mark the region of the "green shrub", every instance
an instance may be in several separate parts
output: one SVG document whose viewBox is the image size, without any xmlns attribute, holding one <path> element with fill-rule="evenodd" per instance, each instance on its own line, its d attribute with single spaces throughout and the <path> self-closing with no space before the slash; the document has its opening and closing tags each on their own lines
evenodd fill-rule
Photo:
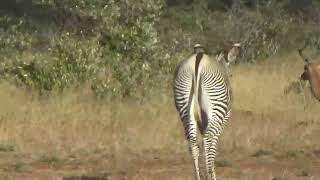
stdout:
<svg viewBox="0 0 320 180">
<path fill-rule="evenodd" d="M 146 0 L 134 1 L 110 1 L 101 3 L 90 1 L 80 0 L 62 4 L 57 1 L 41 1 L 41 2 L 54 8 L 62 8 L 78 15 L 75 17 L 86 16 L 93 17 L 98 23 L 91 28 L 95 36 L 86 36 L 73 32 L 69 32 L 64 29 L 53 34 L 50 38 L 46 39 L 29 33 L 29 31 L 41 31 L 41 29 L 33 29 L 32 25 L 28 24 L 30 17 L 22 17 L 17 20 L 9 18 L 3 20 L 11 26 L 2 32 L 5 40 L 1 46 L 6 48 L 2 52 L 10 52 L 3 63 L 3 71 L 8 75 L 13 75 L 18 83 L 41 90 L 63 89 L 67 87 L 87 83 L 92 84 L 92 88 L 97 94 L 105 93 L 120 96 L 132 96 L 139 90 L 145 89 L 151 85 L 157 75 L 159 77 L 161 71 L 153 72 L 152 69 L 164 68 L 160 53 L 161 49 L 158 38 L 158 34 L 155 24 L 159 19 L 163 2 L 159 0 L 150 1 Z M 44 46 L 39 49 L 35 49 L 38 42 L 42 42 Z M 35 51 L 42 55 L 29 55 Z M 27 53 L 28 55 L 28 61 L 24 60 Z M 65 18 L 69 18 L 67 14 Z"/>
<path fill-rule="evenodd" d="M 199 1 L 172 1 L 171 6 L 168 0 L 135 0 L 119 1 L 111 0 L 107 1 L 89 0 L 62 1 L 54 0 L 35 0 L 17 4 L 19 13 L 11 14 L 6 11 L 0 18 L 0 52 L 1 56 L 0 67 L 1 77 L 16 84 L 43 92 L 57 89 L 62 91 L 66 88 L 77 86 L 90 85 L 92 90 L 99 98 L 116 96 L 121 97 L 139 97 L 170 90 L 172 83 L 172 76 L 177 63 L 191 54 L 194 43 L 200 43 L 207 47 L 209 53 L 215 53 L 225 41 L 241 42 L 242 46 L 240 62 L 254 62 L 263 60 L 277 53 L 296 49 L 306 42 L 315 49 L 320 50 L 320 33 L 317 27 L 318 15 L 314 13 L 309 13 L 301 17 L 287 11 L 285 6 L 275 1 L 256 3 L 251 7 L 244 0 L 236 3 L 204 0 Z M 223 3 L 223 12 L 210 8 L 210 3 Z M 318 6 L 313 7 L 309 6 L 311 12 L 317 11 Z"/>
</svg>

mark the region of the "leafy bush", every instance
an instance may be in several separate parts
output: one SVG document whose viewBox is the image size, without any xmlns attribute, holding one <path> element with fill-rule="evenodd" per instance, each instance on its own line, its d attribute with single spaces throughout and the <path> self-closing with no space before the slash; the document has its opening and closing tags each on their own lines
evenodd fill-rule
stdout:
<svg viewBox="0 0 320 180">
<path fill-rule="evenodd" d="M 169 48 L 190 49 L 194 43 L 201 43 L 208 47 L 209 53 L 214 53 L 218 51 L 226 41 L 239 42 L 242 44 L 242 50 L 241 57 L 239 62 L 254 62 L 266 59 L 271 56 L 277 53 L 295 49 L 303 45 L 303 41 L 307 41 L 313 47 L 319 47 L 319 39 L 320 31 L 315 25 L 318 21 L 318 15 L 310 14 L 306 17 L 293 14 L 286 11 L 286 6 L 275 1 L 259 2 L 259 5 L 255 4 L 254 8 L 250 6 L 243 1 L 233 3 L 227 12 L 213 10 L 210 11 L 202 6 L 196 6 L 196 8 L 170 8 L 165 13 L 164 19 L 162 20 L 165 27 L 160 27 L 166 34 L 160 37 L 165 41 L 171 43 Z M 180 29 L 170 30 L 164 23 L 171 20 L 175 27 L 183 27 Z M 319 9 L 318 5 L 312 10 Z M 220 3 L 220 1 L 215 2 Z"/>
<path fill-rule="evenodd" d="M 13 20 L 8 17 L 4 20 L 8 24 L 15 24 L 2 32 L 5 40 L 1 46 L 6 48 L 3 52 L 13 51 L 21 55 L 15 55 L 16 61 L 12 62 L 12 57 L 7 56 L 3 64 L 4 73 L 15 76 L 17 82 L 38 89 L 51 90 L 55 88 L 63 89 L 66 87 L 87 83 L 92 84 L 92 89 L 101 96 L 105 93 L 114 95 L 133 96 L 138 90 L 143 90 L 154 82 L 155 77 L 159 75 L 161 71 L 151 71 L 154 69 L 165 68 L 161 59 L 161 49 L 159 45 L 157 32 L 155 25 L 159 18 L 163 2 L 159 0 L 150 1 L 146 0 L 134 1 L 121 1 L 95 2 L 82 0 L 62 4 L 57 1 L 41 1 L 55 8 L 62 8 L 66 11 L 71 9 L 72 12 L 82 14 L 81 16 L 89 16 L 99 22 L 93 27 L 94 36 L 88 36 L 80 35 L 76 32 L 66 32 L 65 29 L 56 33 L 44 43 L 46 48 L 40 48 L 45 52 L 41 52 L 39 56 L 31 56 L 29 52 L 28 63 L 23 57 L 24 53 L 38 50 L 30 48 L 36 46 L 37 42 L 42 41 L 41 37 L 28 34 L 24 29 L 31 31 L 40 31 L 37 29 L 32 29 L 32 25 L 28 24 L 29 16 L 19 18 L 18 22 L 8 22 Z"/>
<path fill-rule="evenodd" d="M 28 0 L 27 3 L 16 3 L 18 14 L 12 14 L 5 10 L 0 19 L 0 52 L 1 56 L 0 71 L 3 78 L 19 85 L 42 91 L 50 91 L 54 89 L 63 90 L 67 87 L 89 85 L 97 97 L 116 96 L 124 97 L 133 96 L 139 97 L 160 92 L 171 88 L 173 72 L 177 63 L 190 54 L 195 43 L 200 43 L 206 46 L 209 53 L 215 53 L 225 41 L 239 41 L 242 45 L 242 52 L 240 62 L 255 62 L 282 51 L 291 50 L 301 46 L 301 42 L 305 41 L 315 48 L 320 50 L 320 33 L 316 25 L 319 21 L 319 16 L 315 13 L 309 13 L 303 16 L 287 12 L 288 7 L 275 1 L 243 1 L 231 2 L 204 0 L 199 1 L 137 0 L 116 1 L 82 0 L 69 1 L 47 0 Z M 222 11 L 211 8 L 211 4 L 221 4 Z M 306 6 L 312 12 L 316 12 L 318 7 Z"/>
</svg>

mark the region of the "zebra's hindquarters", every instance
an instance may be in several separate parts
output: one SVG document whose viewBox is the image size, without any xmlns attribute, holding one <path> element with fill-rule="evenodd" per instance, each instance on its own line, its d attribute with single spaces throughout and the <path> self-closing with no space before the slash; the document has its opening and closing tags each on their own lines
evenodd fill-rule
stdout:
<svg viewBox="0 0 320 180">
<path fill-rule="evenodd" d="M 179 113 L 180 118 L 183 124 L 185 132 L 185 135 L 189 143 L 189 149 L 193 158 L 194 172 L 196 179 L 200 180 L 199 161 L 199 147 L 197 141 L 198 140 L 197 133 L 197 122 L 195 116 L 195 107 L 196 109 L 195 103 L 196 99 L 194 95 L 195 89 L 194 90 L 195 85 L 194 76 L 194 70 L 192 64 L 193 64 L 190 57 L 189 61 L 183 63 L 177 67 L 176 72 L 174 79 L 174 96 L 176 108 Z"/>
<path fill-rule="evenodd" d="M 226 74 L 221 67 L 211 62 L 207 62 L 208 64 L 201 65 L 200 77 L 198 85 L 199 86 L 198 91 L 199 105 L 201 110 L 201 114 L 203 126 L 203 142 L 205 153 L 206 169 L 207 173 L 207 178 L 212 179 L 216 179 L 214 163 L 217 149 L 218 141 L 223 129 L 231 114 L 232 97 L 231 90 L 229 83 L 228 78 Z"/>
</svg>

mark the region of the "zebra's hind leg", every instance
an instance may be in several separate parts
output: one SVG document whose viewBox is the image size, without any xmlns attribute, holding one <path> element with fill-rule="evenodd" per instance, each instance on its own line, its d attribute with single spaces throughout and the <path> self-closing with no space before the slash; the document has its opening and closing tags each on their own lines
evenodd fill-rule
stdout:
<svg viewBox="0 0 320 180">
<path fill-rule="evenodd" d="M 199 163 L 199 156 L 200 154 L 196 136 L 192 136 L 188 138 L 189 142 L 189 149 L 191 153 L 193 161 L 194 169 L 194 174 L 196 179 L 199 180 L 200 180 L 200 176 Z"/>
<path fill-rule="evenodd" d="M 194 112 L 194 105 L 191 101 L 190 107 L 189 105 L 190 109 L 189 112 L 192 112 L 184 115 L 186 116 L 182 116 L 182 121 L 184 126 L 185 132 L 185 137 L 187 138 L 189 145 L 189 150 L 192 156 L 193 163 L 194 167 L 193 166 L 194 174 L 194 175 L 197 180 L 201 180 L 200 175 L 199 161 L 200 151 L 199 144 L 198 146 L 197 131 L 198 127 L 195 115 L 193 112 Z"/>
<path fill-rule="evenodd" d="M 217 135 L 212 134 L 212 132 L 206 132 L 204 136 L 203 140 L 205 155 L 206 174 L 206 179 L 209 180 L 217 180 L 215 171 L 215 167 L 214 163 L 215 163 L 216 150 L 219 136 Z"/>
<path fill-rule="evenodd" d="M 197 135 L 197 126 L 196 121 L 195 121 L 193 116 L 188 116 L 190 117 L 186 120 L 187 119 L 183 119 L 184 129 L 185 127 L 185 135 L 188 141 L 189 145 L 189 150 L 192 156 L 193 163 L 194 167 L 193 167 L 195 179 L 200 180 L 199 160 L 200 151 L 199 150 Z"/>
</svg>

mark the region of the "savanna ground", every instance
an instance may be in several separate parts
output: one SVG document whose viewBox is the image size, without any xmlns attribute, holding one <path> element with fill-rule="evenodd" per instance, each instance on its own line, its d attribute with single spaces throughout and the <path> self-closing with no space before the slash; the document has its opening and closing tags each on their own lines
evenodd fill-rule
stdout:
<svg viewBox="0 0 320 180">
<path fill-rule="evenodd" d="M 70 90 L 66 93 L 43 98 L 39 98 L 6 83 L 2 81 L 0 89 L 1 102 L 0 137 L 0 173 L 1 179 L 134 179 L 193 179 L 192 164 L 181 124 L 174 106 L 170 88 L 166 94 L 158 94 L 151 99 L 140 102 L 125 100 L 117 101 L 116 99 L 100 101 L 95 100 L 89 90 Z M 302 92 L 286 91 L 290 84 L 298 79 L 303 69 L 303 63 L 295 51 L 255 64 L 237 64 L 232 67 L 233 75 L 231 79 L 234 95 L 234 114 L 220 141 L 217 159 L 217 174 L 220 179 L 267 180 L 293 180 L 297 179 L 306 180 L 320 180 L 320 124 L 319 113 L 320 103 L 312 97 L 308 88 L 302 88 Z"/>
</svg>

